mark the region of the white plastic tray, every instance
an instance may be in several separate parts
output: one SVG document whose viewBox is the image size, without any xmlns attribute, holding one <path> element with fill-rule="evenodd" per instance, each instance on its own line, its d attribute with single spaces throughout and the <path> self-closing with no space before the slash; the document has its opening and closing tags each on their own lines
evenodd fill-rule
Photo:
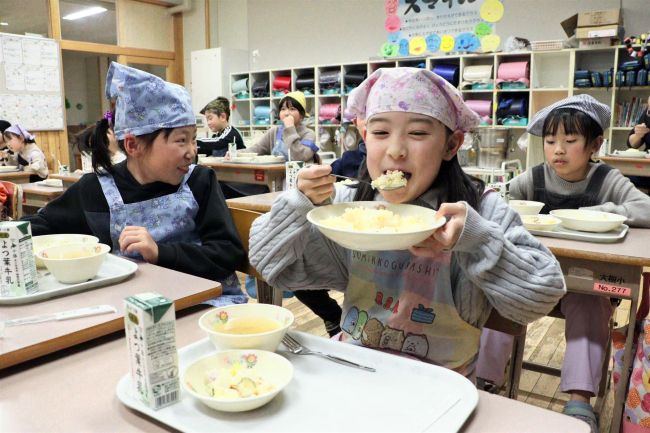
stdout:
<svg viewBox="0 0 650 433">
<path fill-rule="evenodd" d="M 374 432 L 405 431 L 457 432 L 476 407 L 478 400 L 478 392 L 474 385 L 463 376 L 444 368 L 375 350 L 338 342 L 304 333 L 291 332 L 309 348 L 340 356 L 376 368 L 374 373 L 344 366 L 316 356 L 285 354 L 295 367 L 294 376 L 289 385 L 268 404 L 252 411 L 237 413 L 218 412 L 207 407 L 187 393 L 182 392 L 180 402 L 157 411 L 150 409 L 133 395 L 130 374 L 125 375 L 117 384 L 116 395 L 125 405 L 175 429 L 186 432 L 248 432 L 253 431 L 276 432 Z M 178 350 L 181 373 L 193 360 L 216 351 L 207 338 Z"/>
<path fill-rule="evenodd" d="M 649 154 L 645 152 L 641 151 L 637 152 L 625 152 L 613 151 L 615 152 L 609 154 L 607 155 L 612 157 L 629 158 L 640 158 L 642 159 L 648 157 Z"/>
<path fill-rule="evenodd" d="M 37 292 L 29 295 L 13 297 L 0 297 L 0 305 L 22 304 L 34 302 L 75 293 L 116 283 L 126 279 L 136 271 L 138 267 L 137 263 L 111 254 L 108 254 L 100 268 L 97 275 L 92 279 L 85 282 L 73 284 L 66 284 L 58 282 L 51 273 L 44 269 L 38 269 L 38 278 L 39 288 Z"/>
<path fill-rule="evenodd" d="M 623 223 L 619 229 L 601 233 L 586 232 L 567 229 L 560 225 L 559 227 L 554 230 L 529 230 L 530 233 L 535 235 L 549 237 L 550 237 L 599 243 L 614 243 L 622 240 L 627 234 L 629 227 Z"/>
<path fill-rule="evenodd" d="M 16 166 L 0 166 L 0 172 L 4 173 L 9 172 L 15 172 L 19 171 L 19 168 Z"/>
</svg>

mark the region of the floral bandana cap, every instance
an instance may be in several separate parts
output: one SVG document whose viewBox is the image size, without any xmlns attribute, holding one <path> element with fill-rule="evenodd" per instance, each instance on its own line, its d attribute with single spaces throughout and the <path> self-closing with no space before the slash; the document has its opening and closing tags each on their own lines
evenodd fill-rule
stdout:
<svg viewBox="0 0 650 433">
<path fill-rule="evenodd" d="M 423 114 L 435 118 L 453 131 L 459 130 L 466 132 L 478 126 L 480 122 L 479 116 L 467 106 L 458 90 L 440 76 L 426 69 L 405 67 L 397 68 L 381 68 L 375 71 L 355 89 L 350 94 L 347 108 L 351 114 L 367 120 L 377 113 L 392 112 L 402 112 Z"/>
<path fill-rule="evenodd" d="M 179 85 L 167 82 L 156 76 L 140 70 L 112 62 L 107 73 L 105 93 L 108 99 L 117 98 L 115 110 L 114 127 L 115 136 L 119 140 L 124 139 L 127 134 L 132 134 L 136 136 L 144 135 L 162 129 L 196 125 L 195 117 L 193 113 L 190 94 L 185 88 Z"/>
</svg>

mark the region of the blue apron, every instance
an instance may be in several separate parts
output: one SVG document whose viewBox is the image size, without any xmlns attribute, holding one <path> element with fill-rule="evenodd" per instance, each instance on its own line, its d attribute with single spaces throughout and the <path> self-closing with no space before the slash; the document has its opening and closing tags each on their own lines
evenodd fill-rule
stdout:
<svg viewBox="0 0 650 433">
<path fill-rule="evenodd" d="M 188 172 L 183 178 L 178 190 L 174 193 L 139 202 L 125 204 L 112 176 L 106 173 L 97 176 L 108 204 L 110 213 L 110 234 L 112 242 L 113 253 L 120 255 L 126 255 L 120 250 L 119 237 L 125 226 L 138 226 L 145 227 L 156 243 L 190 242 L 201 246 L 201 241 L 196 229 L 195 219 L 200 207 L 187 183 L 187 181 L 196 165 L 191 165 Z M 234 273 L 221 282 L 223 286 L 223 293 L 241 293 L 241 289 Z M 140 253 L 130 254 L 133 258 L 142 259 Z"/>
</svg>

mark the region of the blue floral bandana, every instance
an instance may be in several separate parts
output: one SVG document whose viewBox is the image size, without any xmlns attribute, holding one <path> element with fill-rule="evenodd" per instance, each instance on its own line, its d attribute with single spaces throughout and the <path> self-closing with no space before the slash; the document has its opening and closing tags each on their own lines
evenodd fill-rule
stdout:
<svg viewBox="0 0 650 433">
<path fill-rule="evenodd" d="M 138 136 L 147 134 L 163 128 L 171 128 L 195 125 L 196 121 L 193 113 L 190 94 L 185 88 L 179 85 L 167 82 L 156 76 L 136 69 L 112 62 L 107 74 L 105 92 L 108 99 L 117 98 L 115 111 L 114 130 L 117 139 L 122 140 L 128 133 Z"/>
</svg>

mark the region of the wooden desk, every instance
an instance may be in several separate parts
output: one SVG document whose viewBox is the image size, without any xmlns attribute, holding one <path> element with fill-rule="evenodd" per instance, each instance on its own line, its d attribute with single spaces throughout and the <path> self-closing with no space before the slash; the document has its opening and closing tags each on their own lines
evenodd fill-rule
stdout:
<svg viewBox="0 0 650 433">
<path fill-rule="evenodd" d="M 63 175 L 59 174 L 50 174 L 49 173 L 48 178 L 53 179 L 58 179 L 62 180 L 63 184 L 63 188 L 65 189 L 69 188 L 72 184 L 76 183 L 85 173 L 80 174 L 76 174 L 72 173 L 74 174 Z"/>
<path fill-rule="evenodd" d="M 611 157 L 599 157 L 601 161 L 611 166 L 620 170 L 624 175 L 633 176 L 639 176 L 650 177 L 650 158 L 633 158 Z"/>
<path fill-rule="evenodd" d="M 40 314 L 51 313 L 102 304 L 114 305 L 118 312 L 114 314 L 106 314 L 63 321 L 10 327 L 5 329 L 4 337 L 0 337 L 0 371 L 4 368 L 97 338 L 123 329 L 123 300 L 128 296 L 139 293 L 155 291 L 175 301 L 176 310 L 184 309 L 221 294 L 221 287 L 219 283 L 146 263 L 139 263 L 138 269 L 133 277 L 120 283 L 70 295 L 25 305 L 0 305 L 0 319 L 5 320 Z"/>
<path fill-rule="evenodd" d="M 213 163 L 206 163 L 202 164 L 215 170 L 219 181 L 248 183 L 249 184 L 266 185 L 272 193 L 274 191 L 279 191 L 283 189 L 283 181 L 285 177 L 286 171 L 284 164 L 239 164 L 223 162 L 217 162 Z"/>
<path fill-rule="evenodd" d="M 269 211 L 273 202 L 281 193 L 280 191 L 263 194 L 241 197 L 237 198 L 227 199 L 226 202 L 229 208 L 233 208 L 244 209 L 262 213 L 265 213 Z"/>
<path fill-rule="evenodd" d="M 11 172 L 0 172 L 0 180 L 7 181 L 19 184 L 29 183 L 30 181 L 29 179 L 32 173 L 27 172 L 23 171 L 13 171 Z"/>
<path fill-rule="evenodd" d="M 0 419 L 0 431 L 7 432 L 67 431 L 118 432 L 166 432 L 172 429 L 125 407 L 115 396 L 116 384 L 129 370 L 126 342 L 122 332 L 57 354 L 0 372 L 0 391 L 3 415 Z M 480 391 L 478 407 L 461 430 L 462 433 L 518 433 L 523 432 L 534 433 L 560 432 L 589 433 L 588 425 L 582 421 L 548 410 Z M 199 329 L 198 320 L 204 310 L 192 309 L 191 313 L 179 318 L 176 322 L 177 345 L 182 347 L 205 337 L 204 332 Z M 361 400 L 359 409 L 371 411 Z M 307 423 L 310 421 L 297 418 L 296 423 Z M 259 416 L 264 412 L 254 411 L 251 416 Z M 305 424 L 305 431 L 310 431 L 309 424 Z M 384 378 L 388 383 L 392 378 Z M 238 428 L 233 424 L 233 432 Z"/>
<path fill-rule="evenodd" d="M 631 228 L 622 243 L 603 244 L 543 237 L 537 237 L 556 257 L 560 263 L 568 289 L 572 292 L 631 300 L 628 323 L 635 323 L 635 317 L 638 304 L 641 285 L 641 276 L 644 266 L 650 266 L 650 229 Z M 621 386 L 616 391 L 610 432 L 618 433 L 628 386 Z M 620 382 L 627 385 L 632 361 L 633 332 L 629 332 L 626 339 L 623 365 Z M 600 291 L 607 287 L 608 291 Z"/>
<path fill-rule="evenodd" d="M 65 190 L 63 187 L 51 187 L 36 183 L 21 184 L 23 191 L 23 205 L 39 208 L 43 207 L 53 200 L 62 195 Z"/>
</svg>

